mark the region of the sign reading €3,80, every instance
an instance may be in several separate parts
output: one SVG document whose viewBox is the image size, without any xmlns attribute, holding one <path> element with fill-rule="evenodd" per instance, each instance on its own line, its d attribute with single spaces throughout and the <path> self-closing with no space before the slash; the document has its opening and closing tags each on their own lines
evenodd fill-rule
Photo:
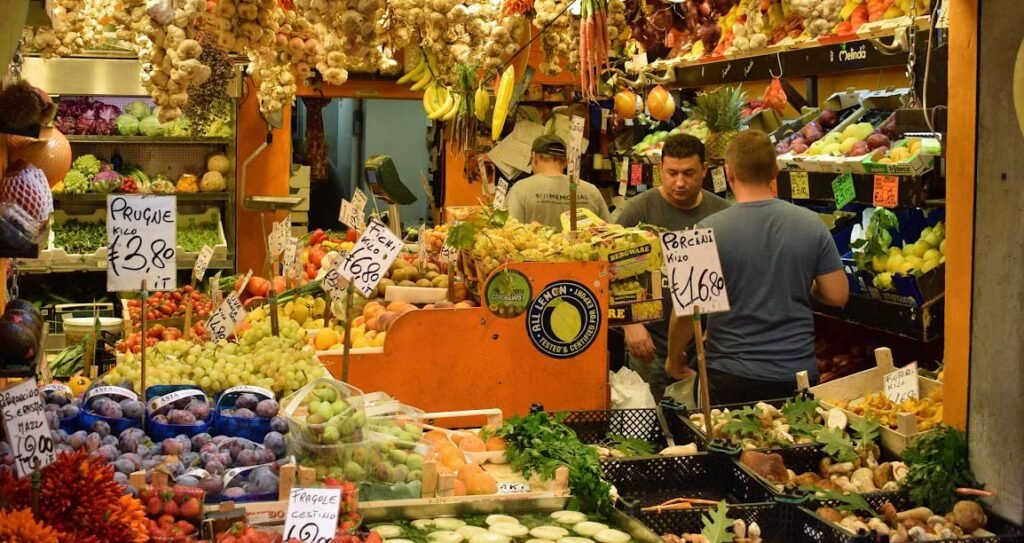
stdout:
<svg viewBox="0 0 1024 543">
<path fill-rule="evenodd" d="M 602 316 L 599 302 L 593 292 L 581 283 L 566 280 L 550 283 L 536 297 L 528 308 L 526 321 L 527 331 L 533 345 L 541 352 L 551 357 L 560 359 L 573 357 L 585 351 L 595 342 L 600 330 Z"/>
</svg>

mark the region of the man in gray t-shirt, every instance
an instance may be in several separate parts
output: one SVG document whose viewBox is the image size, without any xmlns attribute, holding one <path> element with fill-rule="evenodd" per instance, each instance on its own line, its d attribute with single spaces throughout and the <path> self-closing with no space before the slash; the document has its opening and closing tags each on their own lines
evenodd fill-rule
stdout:
<svg viewBox="0 0 1024 543">
<path fill-rule="evenodd" d="M 774 198 L 771 187 L 777 174 L 774 147 L 768 137 L 761 131 L 745 131 L 736 136 L 730 144 L 726 156 L 727 178 L 737 202 L 732 207 L 702 221 L 698 227 L 713 228 L 731 310 L 708 315 L 706 351 L 712 405 L 762 400 L 788 396 L 795 391 L 795 373 L 806 370 L 814 380 L 817 376 L 811 296 L 829 305 L 844 306 L 848 298 L 849 289 L 836 246 L 828 230 L 814 212 Z M 689 318 L 672 318 L 670 342 L 687 342 L 692 338 L 693 328 Z"/>
<path fill-rule="evenodd" d="M 616 213 L 614 220 L 617 224 L 632 227 L 642 224 L 650 224 L 671 231 L 687 229 L 716 212 L 728 207 L 728 202 L 714 194 L 701 188 L 707 171 L 703 144 L 693 136 L 682 134 L 668 138 L 663 148 L 661 165 L 662 186 L 644 192 L 627 201 L 621 210 Z M 644 324 L 627 325 L 623 327 L 628 354 L 629 367 L 640 374 L 650 386 L 656 401 L 660 401 L 666 387 L 674 381 L 665 372 L 665 362 L 668 352 L 668 316 L 671 309 L 667 307 L 664 319 Z M 667 290 L 667 283 L 663 280 L 663 287 Z"/>
</svg>

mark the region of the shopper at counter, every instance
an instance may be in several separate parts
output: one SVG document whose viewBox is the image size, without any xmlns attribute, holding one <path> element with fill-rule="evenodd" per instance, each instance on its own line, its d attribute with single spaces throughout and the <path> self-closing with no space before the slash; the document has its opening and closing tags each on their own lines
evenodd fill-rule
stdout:
<svg viewBox="0 0 1024 543">
<path fill-rule="evenodd" d="M 711 227 L 714 231 L 730 306 L 730 311 L 708 315 L 706 350 L 710 398 L 713 405 L 762 400 L 790 396 L 796 390 L 795 373 L 806 370 L 814 381 L 817 377 L 811 296 L 828 305 L 843 307 L 848 300 L 849 288 L 835 243 L 826 227 L 814 212 L 775 198 L 772 189 L 777 173 L 774 145 L 765 133 L 751 130 L 740 133 L 733 138 L 726 152 L 726 176 L 737 203 L 728 209 L 701 221 L 698 227 Z M 670 351 L 673 355 L 666 363 L 666 371 L 676 373 L 687 366 L 687 356 L 675 354 L 694 337 L 691 318 L 676 318 L 673 313 L 670 326 Z"/>
<path fill-rule="evenodd" d="M 555 134 L 537 137 L 532 146 L 531 164 L 534 175 L 518 181 L 509 190 L 506 201 L 510 216 L 521 222 L 536 222 L 561 230 L 561 215 L 570 209 L 570 180 L 564 173 L 567 164 L 565 142 Z M 580 179 L 577 183 L 576 197 L 578 209 L 588 209 L 604 221 L 609 221 L 609 211 L 606 203 L 596 186 Z"/>
<path fill-rule="evenodd" d="M 729 206 L 728 202 L 711 192 L 701 189 L 708 170 L 703 142 L 691 135 L 681 134 L 668 137 L 663 144 L 661 167 L 662 186 L 644 192 L 627 201 L 613 219 L 616 223 L 629 227 L 648 224 L 674 231 L 691 228 L 700 221 Z M 639 373 L 651 387 L 655 400 L 660 401 L 666 387 L 676 380 L 665 373 L 665 362 L 668 351 L 669 308 L 663 320 L 645 324 L 636 324 L 623 327 L 630 368 Z"/>
</svg>

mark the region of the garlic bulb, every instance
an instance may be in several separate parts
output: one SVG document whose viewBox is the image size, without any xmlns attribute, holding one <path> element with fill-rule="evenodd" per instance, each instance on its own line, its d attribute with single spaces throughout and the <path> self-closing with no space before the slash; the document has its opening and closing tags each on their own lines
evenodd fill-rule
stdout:
<svg viewBox="0 0 1024 543">
<path fill-rule="evenodd" d="M 79 52 L 85 48 L 99 45 L 103 40 L 103 26 L 102 21 L 110 17 L 114 11 L 114 3 L 104 0 L 56 0 L 50 13 L 51 27 L 26 28 L 24 34 L 26 46 L 36 51 L 43 57 L 66 56 Z"/>
</svg>

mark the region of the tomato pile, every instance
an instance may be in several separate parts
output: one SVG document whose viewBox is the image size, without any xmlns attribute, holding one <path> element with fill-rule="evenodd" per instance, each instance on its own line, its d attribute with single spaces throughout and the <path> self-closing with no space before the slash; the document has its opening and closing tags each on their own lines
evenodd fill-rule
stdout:
<svg viewBox="0 0 1024 543">
<path fill-rule="evenodd" d="M 235 522 L 228 531 L 216 536 L 215 543 L 280 543 L 281 539 L 281 535 L 271 532 L 258 530 L 250 526 L 243 522 Z"/>
<path fill-rule="evenodd" d="M 150 327 L 146 335 L 146 346 L 151 347 L 161 341 L 171 341 L 183 337 L 183 333 L 180 329 L 173 327 L 167 327 L 157 324 Z M 142 341 L 141 332 L 135 332 L 126 339 L 118 343 L 118 350 L 123 353 L 131 352 L 136 354 L 141 351 Z M 191 337 L 198 340 L 202 340 L 206 338 L 208 333 L 203 323 L 199 322 L 192 326 L 191 331 Z"/>
<path fill-rule="evenodd" d="M 364 536 L 344 534 L 339 534 L 335 536 L 331 543 L 383 543 L 383 539 L 375 532 L 370 532 Z M 292 538 L 285 543 L 302 543 L 300 539 Z"/>
<path fill-rule="evenodd" d="M 157 320 L 184 316 L 188 305 L 186 298 L 191 301 L 193 317 L 197 318 L 208 317 L 213 311 L 213 302 L 211 298 L 197 291 L 189 284 L 176 291 L 166 292 L 155 292 L 146 299 L 147 320 Z M 127 300 L 129 316 L 133 322 L 141 321 L 142 307 L 142 301 L 137 299 Z"/>
</svg>

